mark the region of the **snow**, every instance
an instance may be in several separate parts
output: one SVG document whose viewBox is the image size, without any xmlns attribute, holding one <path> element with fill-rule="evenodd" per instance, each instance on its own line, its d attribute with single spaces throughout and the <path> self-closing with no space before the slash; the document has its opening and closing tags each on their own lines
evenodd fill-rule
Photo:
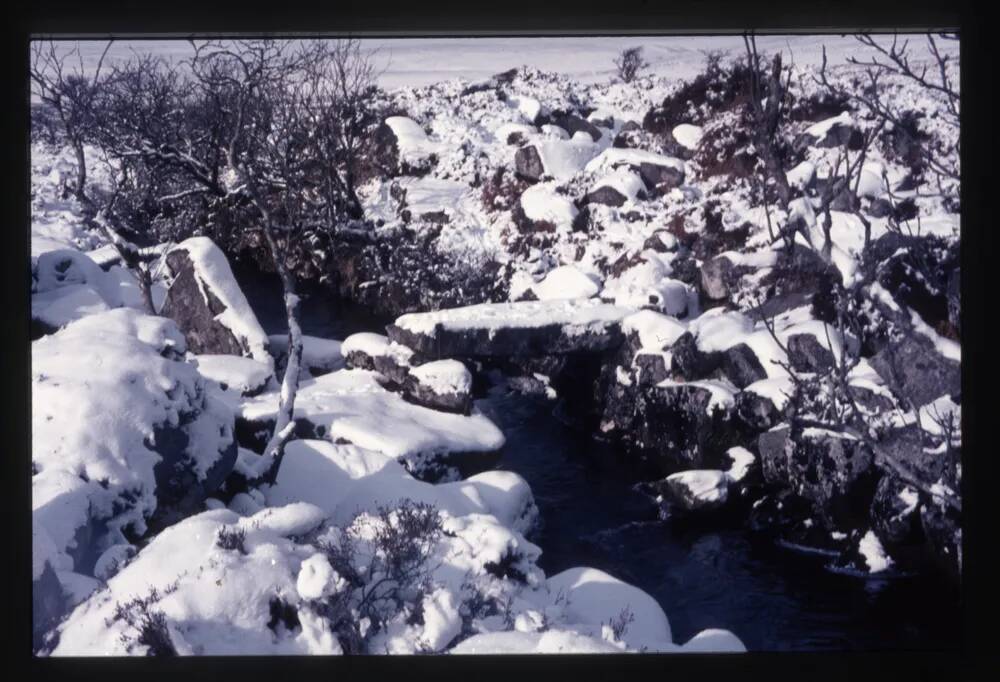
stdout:
<svg viewBox="0 0 1000 682">
<path fill-rule="evenodd" d="M 402 397 L 383 388 L 376 373 L 364 370 L 342 370 L 300 383 L 295 405 L 295 418 L 307 421 L 324 432 L 324 436 L 333 440 L 342 439 L 364 448 L 372 449 L 419 467 L 427 458 L 448 453 L 479 453 L 496 451 L 504 444 L 504 436 L 490 420 L 475 410 L 471 416 L 440 412 L 406 402 Z M 274 419 L 278 403 L 277 396 L 271 392 L 245 400 L 240 408 L 241 417 L 253 421 Z"/>
<path fill-rule="evenodd" d="M 617 277 L 608 280 L 602 293 L 602 298 L 613 301 L 617 305 L 637 308 L 653 306 L 661 312 L 674 316 L 686 314 L 692 306 L 692 299 L 696 297 L 691 289 L 684 283 L 669 277 L 672 269 L 659 258 L 649 258 L 626 270 Z"/>
<path fill-rule="evenodd" d="M 638 174 L 626 168 L 618 168 L 599 179 L 591 188 L 591 192 L 603 187 L 610 187 L 626 198 L 626 201 L 634 201 L 641 195 L 645 195 L 645 186 Z"/>
<path fill-rule="evenodd" d="M 591 298 L 600 293 L 601 287 L 599 281 L 571 265 L 564 265 L 551 270 L 542 281 L 531 287 L 539 300 L 548 300 L 582 298 Z"/>
<path fill-rule="evenodd" d="M 591 137 L 585 133 L 580 137 L 575 136 L 570 140 L 554 139 L 539 140 L 535 145 L 542 163 L 545 173 L 560 181 L 570 179 L 588 164 L 601 150 L 601 145 L 592 141 Z"/>
<path fill-rule="evenodd" d="M 675 318 L 650 310 L 642 310 L 625 318 L 622 322 L 622 330 L 627 333 L 634 332 L 638 334 L 641 349 L 652 349 L 658 351 L 671 346 L 687 331 L 686 326 Z"/>
<path fill-rule="evenodd" d="M 743 389 L 761 396 L 771 401 L 779 411 L 783 410 L 794 391 L 794 382 L 792 378 L 788 376 L 780 376 L 759 380 L 752 383 Z"/>
<path fill-rule="evenodd" d="M 529 188 L 522 193 L 520 200 L 521 207 L 528 218 L 533 221 L 542 221 L 551 223 L 559 230 L 568 231 L 572 229 L 572 224 L 578 213 L 576 206 L 569 198 L 559 194 L 555 191 L 555 183 L 539 183 Z"/>
<path fill-rule="evenodd" d="M 848 111 L 846 111 L 836 116 L 825 119 L 807 128 L 805 132 L 809 135 L 818 139 L 824 138 L 832 127 L 836 125 L 841 125 L 851 127 L 855 126 L 853 119 Z"/>
<path fill-rule="evenodd" d="M 514 108 L 517 109 L 528 123 L 534 123 L 542 112 L 542 106 L 539 101 L 535 98 L 523 95 L 508 96 L 507 103 Z"/>
<path fill-rule="evenodd" d="M 185 251 L 191 260 L 194 270 L 195 276 L 207 304 L 208 300 L 207 288 L 227 309 L 215 317 L 216 320 L 230 331 L 240 342 L 250 357 L 273 366 L 273 359 L 268 351 L 268 338 L 258 321 L 245 296 L 236 281 L 226 257 L 220 249 L 208 237 L 192 237 L 176 245 L 171 251 Z"/>
<path fill-rule="evenodd" d="M 731 480 L 738 482 L 744 479 L 756 459 L 756 458 L 750 451 L 743 447 L 739 446 L 728 448 L 726 452 L 727 457 L 732 461 L 732 465 L 726 472 Z"/>
<path fill-rule="evenodd" d="M 956 362 L 961 362 L 961 348 L 960 344 L 939 334 L 925 322 L 916 311 L 910 310 L 910 316 L 915 330 L 930 340 L 933 344 L 938 353 L 947 358 Z"/>
<path fill-rule="evenodd" d="M 672 131 L 672 135 L 677 142 L 688 149 L 696 150 L 703 134 L 703 129 L 699 126 L 685 123 L 674 127 Z"/>
<path fill-rule="evenodd" d="M 302 367 L 312 371 L 317 374 L 338 370 L 344 368 L 344 352 L 340 341 L 309 335 L 302 335 L 303 350 L 302 355 Z M 271 351 L 276 354 L 286 354 L 288 350 L 288 334 L 275 334 L 268 337 Z"/>
<path fill-rule="evenodd" d="M 893 560 L 886 553 L 880 541 L 874 531 L 868 530 L 859 543 L 858 549 L 865 561 L 871 573 L 879 573 L 891 568 L 894 564 Z"/>
<path fill-rule="evenodd" d="M 408 373 L 422 385 L 438 395 L 453 394 L 465 394 L 471 390 L 472 382 L 472 375 L 463 363 L 455 360 L 448 359 L 430 362 L 413 368 Z"/>
<path fill-rule="evenodd" d="M 679 159 L 644 150 L 636 149 L 609 147 L 585 166 L 586 171 L 595 173 L 605 169 L 614 168 L 622 165 L 635 166 L 645 163 L 673 168 L 682 172 L 684 171 L 684 162 Z"/>
<path fill-rule="evenodd" d="M 688 328 L 695 336 L 698 349 L 704 352 L 712 352 L 725 350 L 738 343 L 749 333 L 753 330 L 753 322 L 748 316 L 737 311 L 726 312 L 722 307 L 711 309 L 689 323 Z"/>
<path fill-rule="evenodd" d="M 816 168 L 815 164 L 807 160 L 800 163 L 786 173 L 787 182 L 792 187 L 803 188 L 811 182 L 816 173 Z"/>
<path fill-rule="evenodd" d="M 324 554 L 317 553 L 302 562 L 296 582 L 297 594 L 304 600 L 320 599 L 339 592 L 346 586 L 346 582 L 333 568 Z"/>
<path fill-rule="evenodd" d="M 341 343 L 340 352 L 345 357 L 352 353 L 359 352 L 372 357 L 380 356 L 385 354 L 389 341 L 387 337 L 381 334 L 366 332 L 361 332 L 349 336 Z"/>
<path fill-rule="evenodd" d="M 462 618 L 459 612 L 458 601 L 452 590 L 445 588 L 436 591 L 424 598 L 423 603 L 423 617 L 424 623 L 422 639 L 426 646 L 433 651 L 439 651 L 443 649 L 462 631 Z"/>
<path fill-rule="evenodd" d="M 606 325 L 616 323 L 634 311 L 628 308 L 607 304 L 595 299 L 560 299 L 545 301 L 528 301 L 497 303 L 489 303 L 422 313 L 412 313 L 401 316 L 395 322 L 396 326 L 413 333 L 421 333 L 434 337 L 438 327 L 454 331 L 483 329 L 492 330 L 506 328 L 537 328 L 553 324 L 582 329 L 594 325 Z"/>
<path fill-rule="evenodd" d="M 529 633 L 513 631 L 477 634 L 461 642 L 448 652 L 452 654 L 585 654 L 597 654 L 622 653 L 619 648 L 600 639 L 560 629 L 551 629 L 544 632 L 533 632 Z"/>
<path fill-rule="evenodd" d="M 402 116 L 393 116 L 385 119 L 385 123 L 392 131 L 396 137 L 399 154 L 401 160 L 412 163 L 419 163 L 438 151 L 438 145 L 429 140 L 425 131 L 412 119 Z"/>
<path fill-rule="evenodd" d="M 223 386 L 243 394 L 250 393 L 261 390 L 272 376 L 272 368 L 268 365 L 255 359 L 238 356 L 218 354 L 192 355 L 192 362 L 202 376 Z"/>
<path fill-rule="evenodd" d="M 716 470 L 687 470 L 670 475 L 666 478 L 667 482 L 684 488 L 692 498 L 698 502 L 707 504 L 724 502 L 728 495 L 729 478 L 725 472 Z"/>
<path fill-rule="evenodd" d="M 185 344 L 173 321 L 141 315 L 130 309 L 118 309 L 78 320 L 56 333 L 32 343 L 32 458 L 41 472 L 32 478 L 33 510 L 62 552 L 73 545 L 72 533 L 90 518 L 106 520 L 112 530 L 130 524 L 144 530 L 144 520 L 157 508 L 154 466 L 162 459 L 156 450 L 155 428 L 181 428 L 191 438 L 187 450 L 192 471 L 201 479 L 232 440 L 232 414 L 205 394 L 204 382 L 193 366 L 175 359 Z"/>
<path fill-rule="evenodd" d="M 884 167 L 880 164 L 876 162 L 868 162 L 863 165 L 858 183 L 857 194 L 860 197 L 876 198 L 884 194 L 887 190 L 883 175 L 885 171 Z"/>
<path fill-rule="evenodd" d="M 661 388 L 672 388 L 680 386 L 687 386 L 705 389 L 710 393 L 710 399 L 706 409 L 710 412 L 718 408 L 726 408 L 734 406 L 734 400 L 737 389 L 726 381 L 716 380 L 706 380 L 683 382 L 678 382 L 668 379 L 658 383 L 657 386 Z"/>
</svg>

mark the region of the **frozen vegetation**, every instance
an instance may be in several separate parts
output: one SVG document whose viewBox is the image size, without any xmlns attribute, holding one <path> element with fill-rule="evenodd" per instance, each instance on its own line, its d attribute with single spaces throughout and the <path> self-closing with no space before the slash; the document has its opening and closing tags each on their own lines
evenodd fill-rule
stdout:
<svg viewBox="0 0 1000 682">
<path fill-rule="evenodd" d="M 827 66 L 818 59 L 820 38 L 797 38 L 795 62 L 770 61 L 784 48 L 762 38 L 759 64 L 738 45 L 708 58 L 649 45 L 647 65 L 627 80 L 585 59 L 570 74 L 530 66 L 482 71 L 489 45 L 471 51 L 465 73 L 445 79 L 418 50 L 412 65 L 377 77 L 356 44 L 304 49 L 298 63 L 272 44 L 236 53 L 288 77 L 247 86 L 245 131 L 220 109 L 216 114 L 243 152 L 196 127 L 168 140 L 129 112 L 143 73 L 162 77 L 162 65 L 110 55 L 114 84 L 102 83 L 86 47 L 96 95 L 72 106 L 104 107 L 100 124 L 83 116 L 63 129 L 44 104 L 58 86 L 39 52 L 32 137 L 32 463 L 34 647 L 44 655 L 733 652 L 746 650 L 736 633 L 712 628 L 677 642 L 664 609 L 647 593 L 595 568 L 578 567 L 545 576 L 533 536 L 543 519 L 525 478 L 494 467 L 508 439 L 481 407 L 482 383 L 502 372 L 517 390 L 559 398 L 564 415 L 658 476 L 647 481 L 664 521 L 737 514 L 784 545 L 825 552 L 835 572 L 884 578 L 930 566 L 953 579 L 961 572 L 961 368 L 957 50 L 942 38 L 943 62 L 924 52 L 910 58 L 940 68 L 943 90 L 866 62 L 899 58 L 873 44 L 833 41 Z M 304 282 L 394 322 L 338 339 L 303 334 L 298 314 Z M 290 332 L 267 335 L 230 267 L 235 258 L 279 274 Z M 357 92 L 331 95 L 314 75 L 327 58 L 356 71 Z M 192 54 L 204 89 L 225 55 L 204 44 Z M 176 108 L 210 106 L 164 76 L 160 85 Z"/>
</svg>

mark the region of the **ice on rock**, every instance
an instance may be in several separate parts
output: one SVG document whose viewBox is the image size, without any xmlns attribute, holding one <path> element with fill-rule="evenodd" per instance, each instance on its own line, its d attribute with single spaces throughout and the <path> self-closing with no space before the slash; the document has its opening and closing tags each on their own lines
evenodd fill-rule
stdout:
<svg viewBox="0 0 1000 682">
<path fill-rule="evenodd" d="M 578 298 L 590 298 L 597 295 L 601 288 L 600 283 L 592 276 L 571 265 L 565 265 L 556 268 L 549 272 L 542 281 L 534 285 L 532 289 L 539 300 L 569 299 Z"/>
</svg>

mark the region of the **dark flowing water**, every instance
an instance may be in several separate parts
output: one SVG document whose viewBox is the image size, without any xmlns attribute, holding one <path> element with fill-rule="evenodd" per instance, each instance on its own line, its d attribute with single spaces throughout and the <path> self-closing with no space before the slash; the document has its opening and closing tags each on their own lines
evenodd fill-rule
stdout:
<svg viewBox="0 0 1000 682">
<path fill-rule="evenodd" d="M 963 633 L 960 605 L 942 584 L 928 578 L 903 578 L 890 581 L 866 580 L 827 572 L 823 567 L 826 558 L 790 552 L 732 522 L 731 527 L 683 527 L 657 520 L 651 501 L 633 488 L 637 477 L 608 447 L 563 423 L 554 415 L 551 402 L 495 391 L 476 404 L 497 423 L 508 439 L 499 467 L 516 472 L 529 482 L 544 522 L 541 531 L 531 539 L 544 550 L 538 564 L 550 575 L 574 566 L 596 567 L 651 594 L 666 611 L 676 642 L 684 642 L 703 628 L 718 627 L 733 631 L 750 650 L 947 650 L 959 648 Z M 302 324 L 305 334 L 341 339 L 357 330 L 384 333 L 384 323 L 356 308 L 334 303 L 318 292 L 302 298 Z M 236 272 L 267 333 L 286 331 L 278 280 Z"/>
</svg>

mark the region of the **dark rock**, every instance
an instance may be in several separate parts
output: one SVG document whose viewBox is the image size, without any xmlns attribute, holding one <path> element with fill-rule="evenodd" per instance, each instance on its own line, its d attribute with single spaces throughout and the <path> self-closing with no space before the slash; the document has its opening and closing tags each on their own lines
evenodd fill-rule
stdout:
<svg viewBox="0 0 1000 682">
<path fill-rule="evenodd" d="M 741 391 L 735 398 L 737 416 L 751 432 L 758 432 L 770 429 L 780 422 L 784 416 L 771 399 L 752 391 Z"/>
<path fill-rule="evenodd" d="M 951 508 L 933 501 L 922 506 L 920 513 L 921 526 L 929 549 L 938 567 L 955 582 L 961 582 L 962 564 L 962 529 L 960 516 Z"/>
<path fill-rule="evenodd" d="M 463 389 L 440 391 L 435 386 L 426 384 L 421 380 L 419 374 L 409 370 L 402 383 L 402 389 L 405 396 L 409 401 L 433 409 L 469 415 L 472 406 L 471 375 L 469 375 L 469 382 L 467 387 Z M 425 370 L 435 363 L 422 366 Z M 457 363 L 454 359 L 442 362 Z"/>
<path fill-rule="evenodd" d="M 712 301 L 726 300 L 736 289 L 739 279 L 748 269 L 736 266 L 725 256 L 717 256 L 703 263 L 700 270 L 701 276 L 700 280 L 702 292 L 706 298 Z"/>
<path fill-rule="evenodd" d="M 601 131 L 593 124 L 578 116 L 559 112 L 555 112 L 550 115 L 551 123 L 565 130 L 571 138 L 577 132 L 584 132 L 590 136 L 593 141 L 598 141 L 602 135 Z"/>
<path fill-rule="evenodd" d="M 602 186 L 585 195 L 583 199 L 583 204 L 588 204 L 595 203 L 614 207 L 618 207 L 624 204 L 627 198 L 615 189 L 608 186 Z"/>
<path fill-rule="evenodd" d="M 665 360 L 663 354 L 659 353 L 639 353 L 634 356 L 633 364 L 636 369 L 636 378 L 641 385 L 654 385 L 670 378 L 670 368 L 666 366 Z"/>
<path fill-rule="evenodd" d="M 820 373 L 834 366 L 835 360 L 833 353 L 817 339 L 815 335 L 805 333 L 790 335 L 787 340 L 788 359 L 794 370 L 798 372 Z"/>
<path fill-rule="evenodd" d="M 248 352 L 230 330 L 215 318 L 226 310 L 225 306 L 204 282 L 200 279 L 188 254 L 183 249 L 175 249 L 166 256 L 166 263 L 174 278 L 159 314 L 175 321 L 185 336 L 189 351 L 198 354 L 221 354 L 244 355 Z"/>
<path fill-rule="evenodd" d="M 778 428 L 774 428 L 759 435 L 757 442 L 761 465 L 761 470 L 765 481 L 770 484 L 781 487 L 788 483 L 788 468 L 789 450 L 793 446 L 789 437 L 791 429 L 787 426 Z"/>
<path fill-rule="evenodd" d="M 818 517 L 827 529 L 861 526 L 867 521 L 878 475 L 874 466 L 872 453 L 860 440 L 834 431 L 807 429 L 800 434 L 791 436 L 792 446 L 784 448 L 787 456 L 788 486 L 798 495 L 810 501 Z"/>
<path fill-rule="evenodd" d="M 650 193 L 654 196 L 660 196 L 684 183 L 684 171 L 671 166 L 666 166 L 644 162 L 639 165 L 639 174 Z"/>
<path fill-rule="evenodd" d="M 659 253 L 664 253 L 671 250 L 664 241 L 663 236 L 670 236 L 668 231 L 662 230 L 654 232 L 650 237 L 648 237 L 643 244 L 643 250 L 650 249 Z"/>
<path fill-rule="evenodd" d="M 746 343 L 739 343 L 721 352 L 721 359 L 720 368 L 722 372 L 733 384 L 742 389 L 758 380 L 766 378 L 766 373 L 753 350 Z"/>
<path fill-rule="evenodd" d="M 626 446 L 637 452 L 665 474 L 680 468 L 719 466 L 724 463 L 725 451 L 735 443 L 737 435 L 731 407 L 718 406 L 708 409 L 713 397 L 709 389 L 696 385 L 679 383 L 671 385 L 651 387 L 640 394 L 629 433 L 623 435 Z"/>
<path fill-rule="evenodd" d="M 531 182 L 537 182 L 545 173 L 545 169 L 537 149 L 533 145 L 530 145 L 519 148 L 515 154 L 515 171 L 517 176 L 522 179 Z"/>
<path fill-rule="evenodd" d="M 877 485 L 870 512 L 873 530 L 887 549 L 891 549 L 901 546 L 910 545 L 921 540 L 919 521 L 920 508 L 917 491 L 903 482 L 895 475 L 890 473 L 883 476 Z M 904 498 L 912 495 L 913 503 Z"/>
<path fill-rule="evenodd" d="M 943 395 L 959 395 L 961 391 L 961 366 L 959 362 L 946 358 L 938 353 L 931 340 L 918 333 L 913 333 L 900 339 L 891 342 L 871 359 L 871 365 L 895 394 L 903 398 L 914 407 L 920 407 Z"/>
<path fill-rule="evenodd" d="M 955 268 L 949 277 L 947 287 L 947 296 L 948 318 L 949 322 L 955 330 L 960 332 L 961 328 L 961 268 Z"/>
<path fill-rule="evenodd" d="M 528 217 L 524 211 L 519 200 L 514 206 L 511 212 L 512 219 L 521 234 L 550 233 L 556 232 L 557 227 L 553 222 L 542 220 L 534 220 Z"/>
<path fill-rule="evenodd" d="M 445 224 L 450 222 L 450 215 L 444 210 L 440 210 L 436 211 L 426 212 L 420 215 L 420 220 L 427 222 L 438 224 Z"/>
<path fill-rule="evenodd" d="M 707 353 L 698 349 L 695 337 L 690 332 L 686 332 L 679 337 L 671 348 L 672 356 L 672 371 L 681 375 L 686 380 L 690 381 L 707 377 L 718 368 L 721 362 L 721 356 L 717 353 Z"/>
<path fill-rule="evenodd" d="M 805 132 L 795 139 L 793 146 L 795 153 L 802 153 L 809 147 L 830 148 L 844 146 L 853 151 L 861 150 L 864 144 L 864 137 L 855 125 L 838 121 L 829 127 L 825 135 L 820 138 Z"/>
</svg>

